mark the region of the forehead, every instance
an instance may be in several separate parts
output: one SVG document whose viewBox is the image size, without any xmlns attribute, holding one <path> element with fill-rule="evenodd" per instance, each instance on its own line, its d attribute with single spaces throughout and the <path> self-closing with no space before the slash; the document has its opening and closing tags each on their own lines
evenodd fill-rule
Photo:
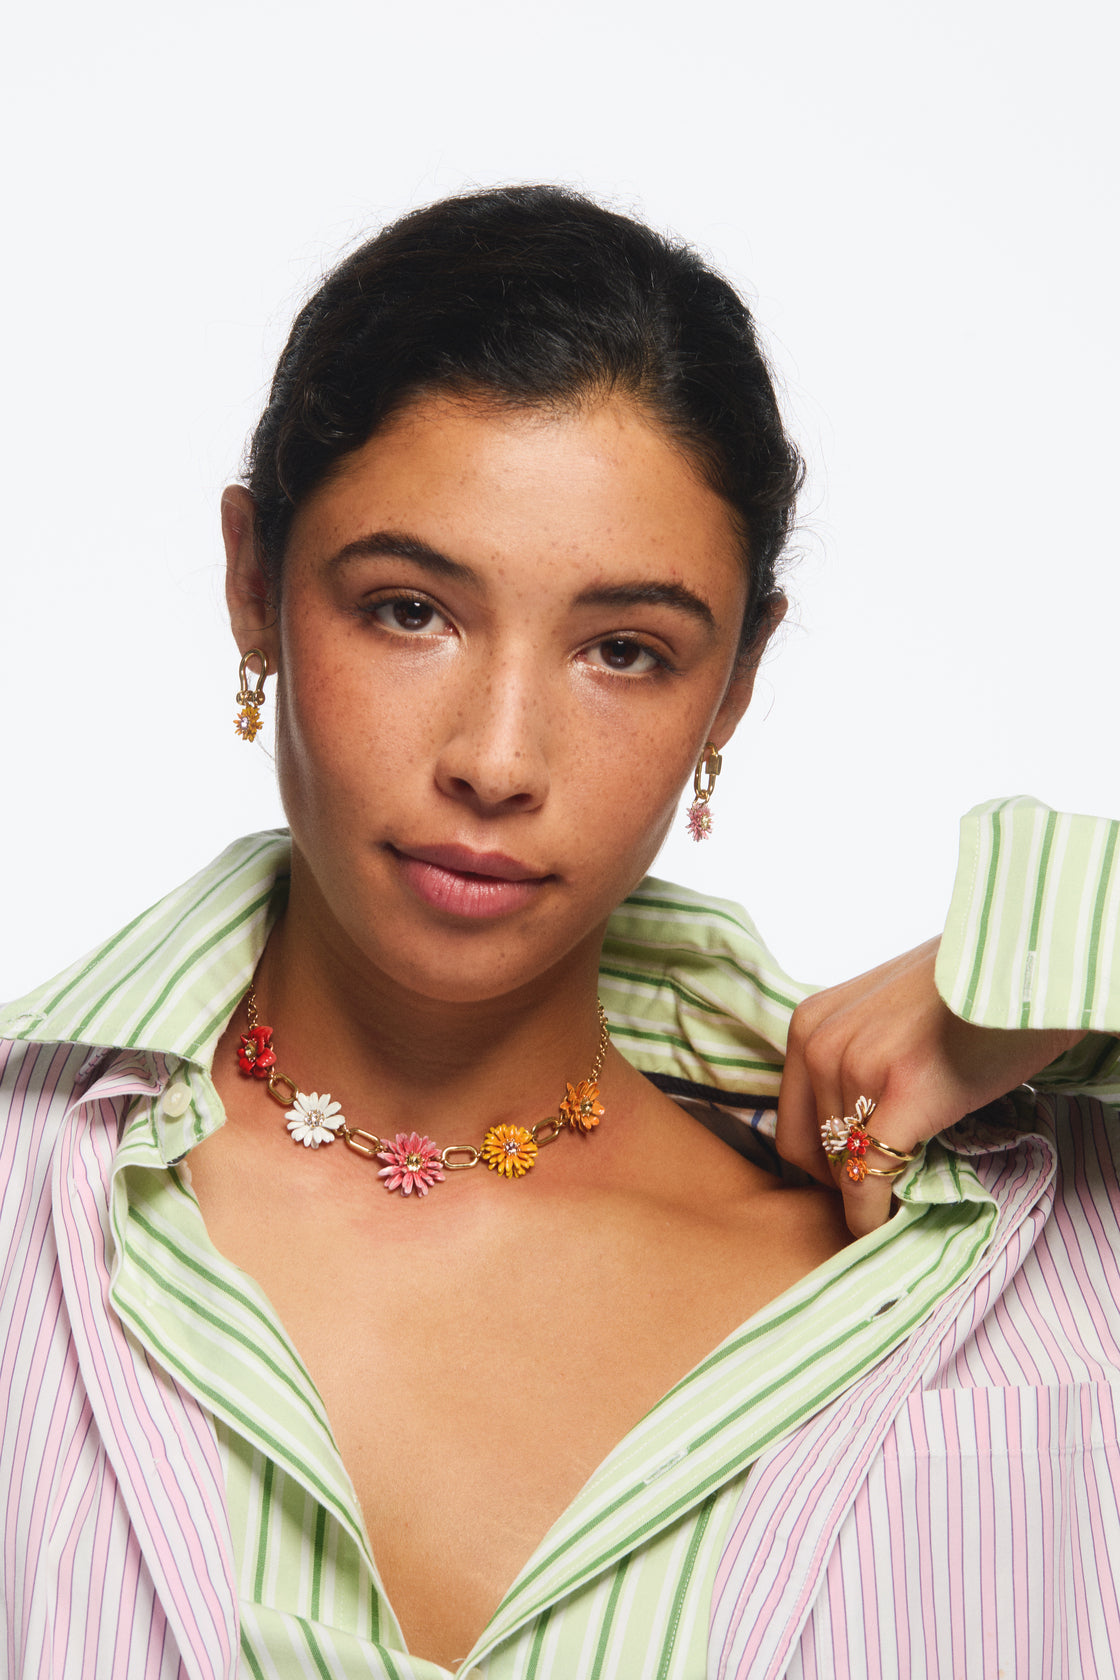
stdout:
<svg viewBox="0 0 1120 1680">
<path fill-rule="evenodd" d="M 706 484 L 688 456 L 636 404 L 616 396 L 568 409 L 506 409 L 479 400 L 429 396 L 415 400 L 356 452 L 298 509 L 288 552 L 340 547 L 371 530 L 404 530 L 472 565 L 510 565 L 517 561 L 655 573 L 688 582 L 699 572 L 725 577 L 727 588 L 746 591 L 742 545 L 729 505 Z"/>
</svg>

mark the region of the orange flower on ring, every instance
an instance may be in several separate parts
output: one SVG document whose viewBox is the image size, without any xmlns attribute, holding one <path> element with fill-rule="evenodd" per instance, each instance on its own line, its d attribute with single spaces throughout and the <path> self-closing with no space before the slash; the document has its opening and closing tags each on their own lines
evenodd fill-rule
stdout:
<svg viewBox="0 0 1120 1680">
<path fill-rule="evenodd" d="M 489 1168 L 508 1178 L 520 1178 L 534 1165 L 538 1146 L 529 1131 L 522 1126 L 501 1124 L 490 1127 L 485 1136 L 479 1152 Z"/>
<path fill-rule="evenodd" d="M 605 1111 L 599 1100 L 599 1089 L 593 1081 L 585 1080 L 576 1085 L 567 1084 L 567 1094 L 559 1109 L 560 1118 L 572 1128 L 586 1134 L 598 1124 Z"/>
</svg>

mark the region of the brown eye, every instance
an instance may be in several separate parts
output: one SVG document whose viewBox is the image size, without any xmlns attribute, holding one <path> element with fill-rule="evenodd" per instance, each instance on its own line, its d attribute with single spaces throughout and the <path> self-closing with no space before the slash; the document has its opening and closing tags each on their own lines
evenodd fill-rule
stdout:
<svg viewBox="0 0 1120 1680">
<path fill-rule="evenodd" d="M 383 627 L 394 632 L 417 635 L 441 633 L 449 629 L 448 624 L 442 613 L 429 601 L 422 597 L 402 595 L 377 602 L 370 608 L 364 609 Z"/>
<path fill-rule="evenodd" d="M 433 616 L 433 609 L 429 603 L 420 599 L 402 600 L 390 603 L 393 618 L 398 627 L 407 630 L 421 630 L 428 626 Z"/>
<path fill-rule="evenodd" d="M 588 651 L 589 662 L 601 668 L 628 674 L 646 675 L 665 663 L 641 642 L 624 637 L 611 637 L 595 645 Z"/>
</svg>

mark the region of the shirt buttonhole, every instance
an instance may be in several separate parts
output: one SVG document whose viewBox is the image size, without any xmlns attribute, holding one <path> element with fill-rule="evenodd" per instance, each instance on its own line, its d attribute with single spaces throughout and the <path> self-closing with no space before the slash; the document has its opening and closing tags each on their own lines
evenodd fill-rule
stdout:
<svg viewBox="0 0 1120 1680">
<path fill-rule="evenodd" d="M 1021 993 L 1021 1002 L 1025 1004 L 1032 1000 L 1036 965 L 1036 951 L 1032 949 L 1027 952 L 1024 965 Z"/>
<path fill-rule="evenodd" d="M 660 1463 L 643 1478 L 643 1484 L 648 1486 L 686 1458 L 689 1449 L 685 1447 Z"/>
</svg>

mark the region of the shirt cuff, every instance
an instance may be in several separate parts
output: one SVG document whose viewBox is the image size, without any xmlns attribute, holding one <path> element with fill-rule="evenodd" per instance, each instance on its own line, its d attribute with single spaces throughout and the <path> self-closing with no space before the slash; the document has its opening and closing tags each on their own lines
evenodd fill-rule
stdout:
<svg viewBox="0 0 1120 1680">
<path fill-rule="evenodd" d="M 1120 824 L 1103 818 L 1058 813 L 1026 796 L 978 805 L 962 819 L 960 856 L 948 919 L 937 960 L 936 981 L 940 994 L 953 1013 L 975 1024 L 1003 1029 L 1056 1028 L 1120 1032 Z"/>
</svg>

